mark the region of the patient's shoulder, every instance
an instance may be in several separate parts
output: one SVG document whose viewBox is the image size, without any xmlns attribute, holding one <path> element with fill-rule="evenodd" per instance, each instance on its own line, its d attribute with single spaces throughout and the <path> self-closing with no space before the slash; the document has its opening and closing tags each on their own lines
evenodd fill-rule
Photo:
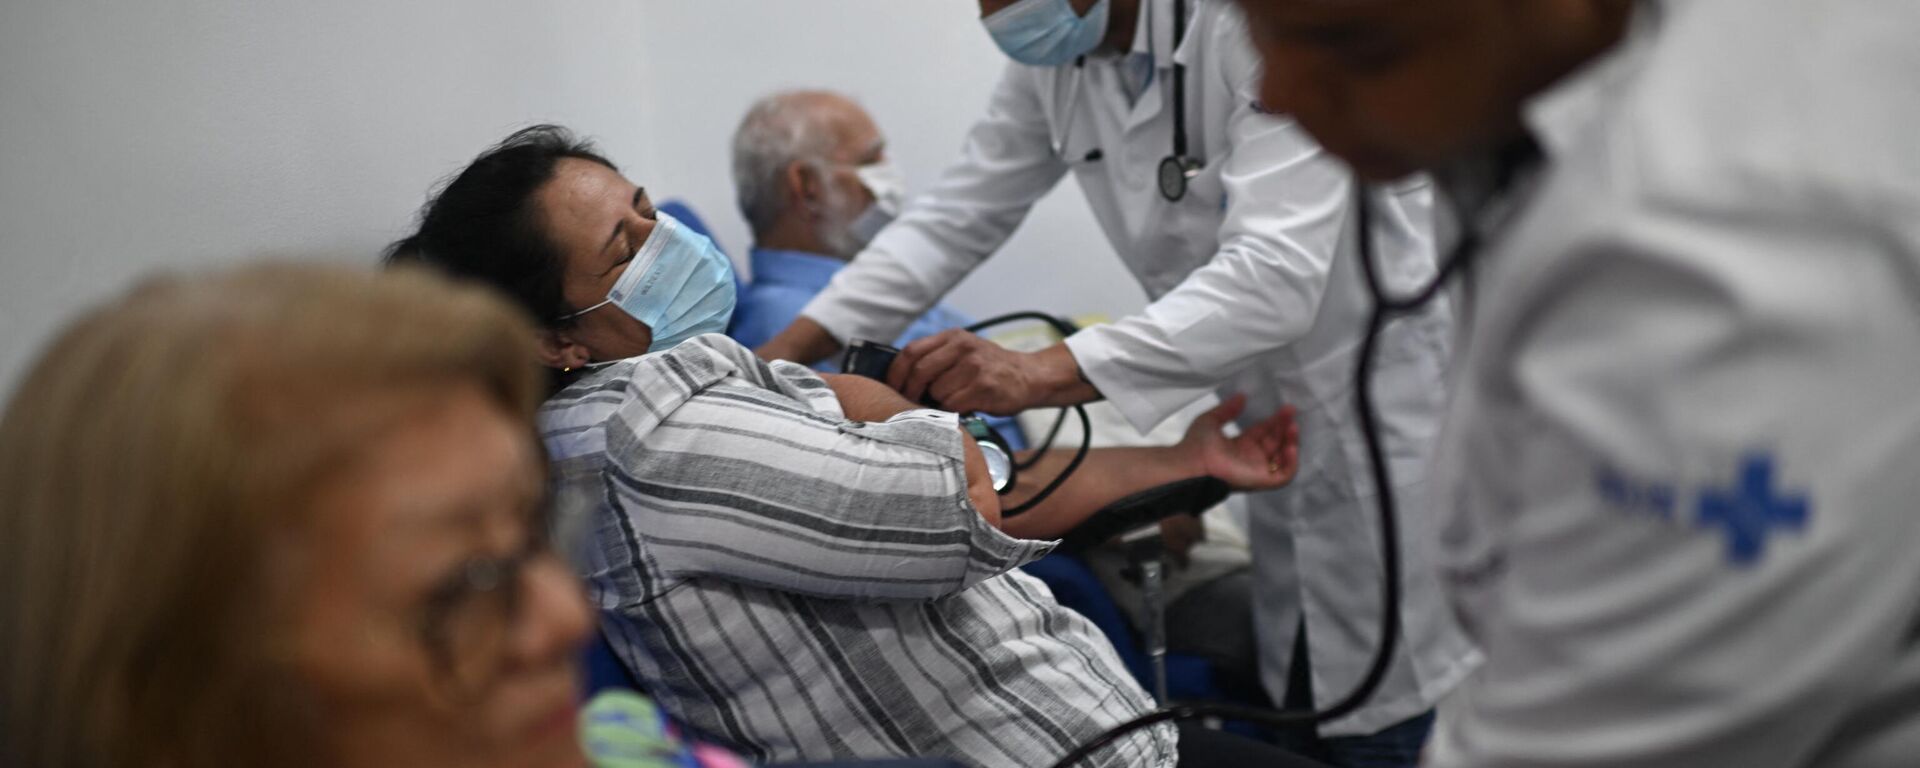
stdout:
<svg viewBox="0 0 1920 768">
<path fill-rule="evenodd" d="M 620 420 L 627 431 L 639 435 L 649 432 L 672 413 L 717 384 L 732 378 L 754 378 L 749 372 L 757 363 L 751 352 L 721 335 L 711 334 L 693 338 L 670 349 L 608 363 L 591 370 L 549 398 L 540 411 L 542 430 L 548 434 L 583 431 L 603 426 L 610 420 Z"/>
<path fill-rule="evenodd" d="M 732 376 L 753 379 L 764 378 L 760 372 L 767 367 L 748 347 L 722 333 L 710 333 L 693 337 L 667 350 L 645 356 L 641 359 L 657 357 L 671 365 L 694 366 L 710 372 L 710 376 L 716 380 Z"/>
<path fill-rule="evenodd" d="M 728 378 L 735 379 L 737 384 L 770 392 L 779 397 L 792 400 L 818 414 L 836 419 L 845 417 L 833 391 L 818 373 L 804 366 L 784 360 L 769 362 L 760 359 L 753 351 L 734 339 L 718 334 L 709 334 L 694 338 L 676 347 L 667 354 L 680 353 L 701 358 L 730 370 Z"/>
</svg>

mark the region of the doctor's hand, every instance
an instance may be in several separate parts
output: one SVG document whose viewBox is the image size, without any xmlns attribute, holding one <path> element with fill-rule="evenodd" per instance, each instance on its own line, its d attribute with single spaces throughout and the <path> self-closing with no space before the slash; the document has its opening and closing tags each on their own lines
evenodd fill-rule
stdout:
<svg viewBox="0 0 1920 768">
<path fill-rule="evenodd" d="M 1264 490 L 1281 487 L 1293 479 L 1299 467 L 1299 430 L 1292 405 L 1284 407 L 1266 419 L 1244 429 L 1237 437 L 1227 438 L 1222 431 L 1225 425 L 1239 415 L 1246 405 L 1246 396 L 1236 394 L 1194 420 L 1177 448 L 1196 469 L 1196 474 L 1210 476 L 1223 480 L 1237 491 Z"/>
<path fill-rule="evenodd" d="M 909 343 L 892 364 L 886 382 L 914 402 L 924 402 L 929 397 L 943 409 L 959 412 L 979 411 L 997 415 L 1013 415 L 1033 407 L 1066 405 L 1098 399 L 1100 393 L 1080 377 L 1078 367 L 1064 343 L 1033 353 L 1014 352 L 964 330 L 954 329 Z"/>
</svg>

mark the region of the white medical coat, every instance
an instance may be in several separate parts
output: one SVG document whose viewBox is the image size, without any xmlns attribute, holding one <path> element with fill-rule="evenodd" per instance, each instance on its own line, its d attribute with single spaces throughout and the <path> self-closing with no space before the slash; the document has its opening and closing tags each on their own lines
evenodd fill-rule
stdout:
<svg viewBox="0 0 1920 768">
<path fill-rule="evenodd" d="M 1265 686 L 1277 701 L 1284 692 L 1293 641 L 1304 608 L 1316 694 L 1322 705 L 1348 692 L 1363 676 L 1378 639 L 1380 570 L 1373 494 L 1351 396 L 1351 379 L 1369 305 L 1356 263 L 1351 178 L 1339 162 L 1319 149 L 1296 124 L 1254 110 L 1259 64 L 1238 11 L 1228 3 L 1196 2 L 1185 42 L 1174 51 L 1170 0 L 1147 1 L 1135 51 L 1153 51 L 1158 69 L 1149 87 L 1131 105 L 1122 88 L 1121 59 L 1088 58 L 1084 67 L 1009 66 L 956 164 L 802 311 L 840 339 L 890 339 L 1002 245 L 1038 200 L 1071 169 L 1112 246 L 1153 300 L 1142 314 L 1076 334 L 1067 342 L 1089 380 L 1143 432 L 1212 388 L 1249 394 L 1248 418 L 1266 416 L 1285 403 L 1297 406 L 1302 427 L 1302 470 L 1290 487 L 1250 498 L 1250 532 L 1260 588 L 1255 605 Z M 1401 510 L 1405 578 L 1400 651 L 1382 689 L 1366 707 L 1321 729 L 1330 736 L 1372 732 L 1424 712 L 1465 674 L 1477 658 L 1442 607 L 1430 558 L 1432 529 L 1423 504 L 1429 446 L 1438 429 L 1450 315 L 1438 308 L 1392 327 L 1381 354 L 1379 394 Z M 1393 286 L 1412 286 L 1434 273 L 1429 187 L 1415 184 L 1376 193 L 1378 259 Z M 1157 167 L 1172 147 L 1171 65 L 1186 64 L 1190 153 L 1207 162 L 1183 201 L 1168 203 L 1155 185 Z M 1083 161 L 1096 148 L 1104 159 Z"/>
<path fill-rule="evenodd" d="M 1456 392 L 1435 477 L 1443 497 L 1443 568 L 1466 625 L 1488 656 L 1444 718 L 1428 757 L 1439 768 L 1716 766 L 1858 768 L 1920 765 L 1920 394 L 1920 45 L 1920 5 L 1908 0 L 1693 0 L 1641 3 L 1627 44 L 1531 103 L 1528 120 L 1548 159 L 1525 199 L 1491 233 L 1476 269 Z"/>
</svg>

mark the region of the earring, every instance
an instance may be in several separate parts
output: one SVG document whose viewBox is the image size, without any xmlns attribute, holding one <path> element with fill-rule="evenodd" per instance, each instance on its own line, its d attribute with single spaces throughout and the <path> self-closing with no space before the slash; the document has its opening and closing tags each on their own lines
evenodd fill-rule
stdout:
<svg viewBox="0 0 1920 768">
<path fill-rule="evenodd" d="M 564 366 L 562 370 L 563 373 L 567 373 L 571 372 L 572 368 L 571 366 Z"/>
</svg>

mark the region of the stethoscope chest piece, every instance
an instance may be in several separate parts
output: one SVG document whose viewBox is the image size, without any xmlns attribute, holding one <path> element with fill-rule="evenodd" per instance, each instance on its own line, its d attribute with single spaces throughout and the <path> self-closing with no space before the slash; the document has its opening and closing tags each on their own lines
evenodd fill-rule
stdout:
<svg viewBox="0 0 1920 768">
<path fill-rule="evenodd" d="M 1178 202 L 1186 195 L 1191 180 L 1199 174 L 1203 164 L 1198 159 L 1181 154 L 1174 154 L 1164 158 L 1158 168 L 1157 179 L 1160 192 L 1164 199 L 1170 202 Z"/>
</svg>

